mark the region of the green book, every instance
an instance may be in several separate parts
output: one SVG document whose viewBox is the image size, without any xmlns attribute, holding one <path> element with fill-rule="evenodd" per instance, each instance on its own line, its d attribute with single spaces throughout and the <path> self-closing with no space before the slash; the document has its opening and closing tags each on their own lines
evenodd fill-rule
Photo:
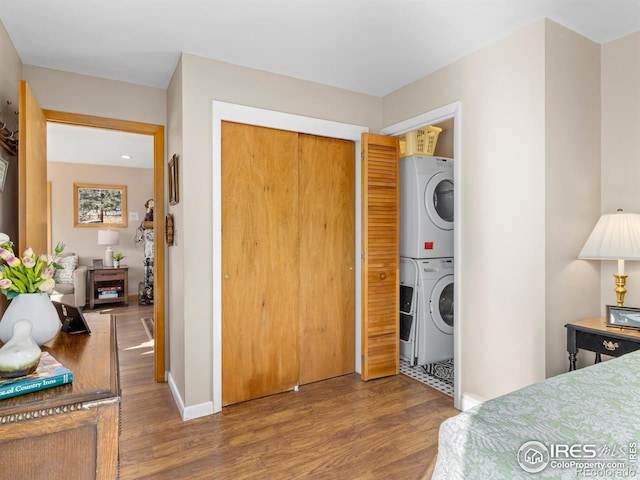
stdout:
<svg viewBox="0 0 640 480">
<path fill-rule="evenodd" d="M 36 370 L 32 373 L 26 376 L 8 379 L 0 379 L 0 400 L 62 385 L 72 382 L 73 378 L 72 372 L 61 364 L 51 355 L 47 352 L 42 352 L 40 361 Z"/>
</svg>

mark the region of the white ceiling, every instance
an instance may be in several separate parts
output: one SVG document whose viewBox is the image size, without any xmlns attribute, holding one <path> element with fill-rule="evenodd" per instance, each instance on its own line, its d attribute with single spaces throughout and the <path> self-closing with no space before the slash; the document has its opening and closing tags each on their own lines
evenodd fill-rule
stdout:
<svg viewBox="0 0 640 480">
<path fill-rule="evenodd" d="M 540 18 L 547 17 L 599 43 L 604 43 L 640 30 L 640 0 L 102 0 L 1 0 L 0 16 L 23 63 L 164 88 L 168 85 L 181 51 L 377 96 L 383 96 L 436 70 Z"/>
<path fill-rule="evenodd" d="M 182 51 L 189 53 L 372 95 L 384 96 L 536 20 L 547 17 L 598 43 L 605 43 L 640 30 L 640 0 L 102 0 L 1 0 L 0 17 L 23 63 L 162 88 L 166 88 Z M 85 158 L 97 158 L 103 149 L 78 154 Z M 120 151 L 136 148 L 123 145 Z"/>
<path fill-rule="evenodd" d="M 136 134 L 96 128 L 59 124 L 48 122 L 47 127 L 47 153 L 48 161 L 88 164 L 110 165 L 116 167 L 153 168 L 154 149 L 153 136 Z M 123 159 L 120 155 L 130 155 L 131 159 Z"/>
</svg>

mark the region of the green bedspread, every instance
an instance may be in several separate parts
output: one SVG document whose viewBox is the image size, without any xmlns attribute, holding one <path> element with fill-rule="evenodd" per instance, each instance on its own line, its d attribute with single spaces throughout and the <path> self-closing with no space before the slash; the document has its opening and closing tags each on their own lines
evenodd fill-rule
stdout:
<svg viewBox="0 0 640 480">
<path fill-rule="evenodd" d="M 631 478 L 640 477 L 640 466 L 637 462 L 636 446 L 640 441 L 640 351 L 585 368 L 557 376 L 486 402 L 447 420 L 440 427 L 438 456 L 432 479 L 436 480 L 451 479 L 477 479 L 481 480 L 518 479 Z"/>
</svg>

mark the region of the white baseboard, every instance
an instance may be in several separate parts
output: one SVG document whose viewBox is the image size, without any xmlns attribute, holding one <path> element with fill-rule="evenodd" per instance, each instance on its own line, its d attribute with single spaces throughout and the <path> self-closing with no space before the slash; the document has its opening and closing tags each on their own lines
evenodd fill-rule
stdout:
<svg viewBox="0 0 640 480">
<path fill-rule="evenodd" d="M 480 400 L 474 397 L 469 395 L 463 394 L 461 398 L 461 409 L 463 412 L 480 404 L 483 403 L 483 400 Z"/>
<path fill-rule="evenodd" d="M 169 387 L 175 402 L 180 412 L 182 420 L 185 421 L 213 414 L 214 413 L 213 402 L 205 402 L 197 405 L 186 407 L 184 406 L 184 402 L 170 373 L 168 375 L 168 381 Z"/>
</svg>

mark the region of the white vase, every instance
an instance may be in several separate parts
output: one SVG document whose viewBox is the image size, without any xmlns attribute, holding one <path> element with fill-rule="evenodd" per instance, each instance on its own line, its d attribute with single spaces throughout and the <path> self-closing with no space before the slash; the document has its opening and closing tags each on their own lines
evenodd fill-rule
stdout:
<svg viewBox="0 0 640 480">
<path fill-rule="evenodd" d="M 50 300 L 48 293 L 31 293 L 27 294 L 20 294 L 12 299 L 0 322 L 0 339 L 4 344 L 13 336 L 13 326 L 18 320 L 23 319 L 30 320 L 32 327 L 32 331 L 31 335 L 34 341 L 40 346 L 46 343 L 54 337 L 60 329 L 61 325 L 57 312 Z"/>
</svg>

